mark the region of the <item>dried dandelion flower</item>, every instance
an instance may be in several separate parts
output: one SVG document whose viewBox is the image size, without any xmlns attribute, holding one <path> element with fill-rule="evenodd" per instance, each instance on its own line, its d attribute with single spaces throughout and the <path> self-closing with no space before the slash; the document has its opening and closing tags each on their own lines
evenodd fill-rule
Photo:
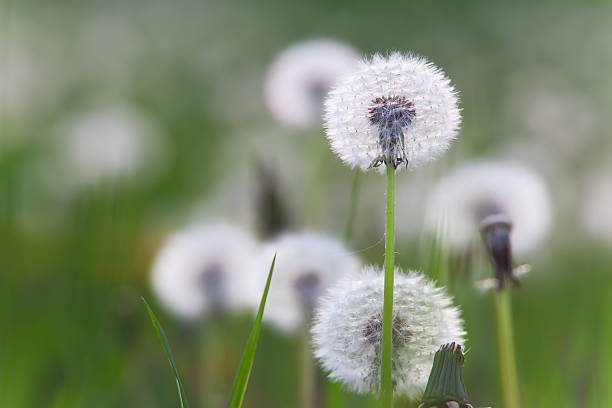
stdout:
<svg viewBox="0 0 612 408">
<path fill-rule="evenodd" d="M 151 278 L 153 290 L 164 306 L 176 315 L 188 319 L 192 319 L 209 314 L 229 312 L 256 305 L 261 295 L 259 277 L 252 265 L 257 253 L 257 244 L 251 234 L 239 227 L 218 221 L 211 223 L 194 225 L 170 237 L 158 254 L 153 265 Z"/>
<path fill-rule="evenodd" d="M 332 287 L 323 299 L 315 315 L 315 323 L 312 329 L 315 354 L 331 378 L 341 382 L 355 392 L 378 392 L 380 380 L 381 348 L 384 282 L 382 271 L 369 265 L 359 274 L 348 276 Z M 463 343 L 465 334 L 459 311 L 442 289 L 438 288 L 420 273 L 412 271 L 405 275 L 398 267 L 395 272 L 393 329 L 392 376 L 396 393 L 413 398 L 419 397 L 426 386 L 435 353 L 441 345 L 450 342 Z"/>
<path fill-rule="evenodd" d="M 354 273 L 359 269 L 360 263 L 356 256 L 350 253 L 344 244 L 335 238 L 324 234 L 307 231 L 292 233 L 285 233 L 272 242 L 266 244 L 262 252 L 264 263 L 269 260 L 274 252 L 278 254 L 274 272 L 274 276 L 266 306 L 265 320 L 270 322 L 285 332 L 291 332 L 300 328 L 311 315 L 321 296 L 328 287 L 333 284 L 345 274 Z"/>
<path fill-rule="evenodd" d="M 377 167 L 384 163 L 397 167 L 403 165 L 408 168 L 414 168 L 433 160 L 446 150 L 456 136 L 460 122 L 460 113 L 457 95 L 449 80 L 440 69 L 422 57 L 394 53 L 387 57 L 376 54 L 372 59 L 362 61 L 358 70 L 345 78 L 331 91 L 326 101 L 325 126 L 332 149 L 346 164 L 366 170 Z"/>
<path fill-rule="evenodd" d="M 271 112 L 278 121 L 286 125 L 301 128 L 320 125 L 322 120 L 323 106 L 324 101 L 332 85 L 341 77 L 355 70 L 360 59 L 359 54 L 354 48 L 339 42 L 331 40 L 312 40 L 293 45 L 279 54 L 269 69 L 264 90 L 266 103 Z"/>
</svg>

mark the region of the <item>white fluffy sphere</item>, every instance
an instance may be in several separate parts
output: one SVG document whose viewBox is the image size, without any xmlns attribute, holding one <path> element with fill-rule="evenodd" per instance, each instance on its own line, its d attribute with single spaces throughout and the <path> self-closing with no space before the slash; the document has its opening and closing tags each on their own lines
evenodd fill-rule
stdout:
<svg viewBox="0 0 612 408">
<path fill-rule="evenodd" d="M 151 276 L 153 291 L 168 310 L 180 317 L 191 319 L 211 313 L 227 312 L 257 305 L 261 296 L 260 290 L 265 282 L 260 282 L 261 275 L 256 273 L 253 264 L 257 251 L 257 243 L 249 232 L 239 227 L 221 222 L 193 225 L 171 236 L 159 252 L 154 263 Z"/>
<path fill-rule="evenodd" d="M 540 176 L 529 168 L 517 163 L 500 161 L 486 161 L 464 165 L 456 169 L 440 181 L 428 202 L 427 226 L 431 231 L 436 232 L 440 222 L 444 222 L 444 239 L 452 247 L 463 248 L 480 237 L 479 228 L 482 212 L 488 208 L 495 208 L 512 220 L 511 240 L 514 253 L 525 253 L 535 250 L 543 241 L 551 228 L 552 218 L 552 205 L 546 184 Z"/>
<path fill-rule="evenodd" d="M 344 278 L 328 291 L 315 315 L 315 323 L 312 329 L 315 354 L 332 379 L 339 381 L 355 392 L 378 392 L 380 373 L 384 279 L 382 271 L 372 266 L 364 268 L 362 273 Z M 413 398 L 419 397 L 426 385 L 435 353 L 441 345 L 452 342 L 463 344 L 465 334 L 459 312 L 445 292 L 421 274 L 413 271 L 405 275 L 399 268 L 395 270 L 393 340 L 393 379 L 396 385 L 395 393 Z"/>
<path fill-rule="evenodd" d="M 339 279 L 345 274 L 356 272 L 360 267 L 360 263 L 357 257 L 350 253 L 344 243 L 333 237 L 325 234 L 307 231 L 282 234 L 274 241 L 266 244 L 262 252 L 264 265 L 261 270 L 266 272 L 274 253 L 277 253 L 277 259 L 268 299 L 264 316 L 264 320 L 268 321 L 285 332 L 291 332 L 300 328 L 312 312 L 313 308 L 317 305 L 320 297 L 328 287 Z"/>
<path fill-rule="evenodd" d="M 326 101 L 325 126 L 332 149 L 346 164 L 366 170 L 379 165 L 387 158 L 397 167 L 400 163 L 410 168 L 419 166 L 436 158 L 449 147 L 450 142 L 456 137 L 460 121 L 457 95 L 449 80 L 440 69 L 422 57 L 394 53 L 387 57 L 375 54 L 372 59 L 362 61 L 358 70 L 345 78 L 331 91 Z"/>
<path fill-rule="evenodd" d="M 321 40 L 308 41 L 296 44 L 281 52 L 272 64 L 268 71 L 264 91 L 265 101 L 272 114 L 280 123 L 298 128 L 303 128 L 320 125 L 322 121 L 323 102 L 331 86 L 341 77 L 355 70 L 360 58 L 359 53 L 353 48 L 345 44 L 332 40 Z"/>
</svg>

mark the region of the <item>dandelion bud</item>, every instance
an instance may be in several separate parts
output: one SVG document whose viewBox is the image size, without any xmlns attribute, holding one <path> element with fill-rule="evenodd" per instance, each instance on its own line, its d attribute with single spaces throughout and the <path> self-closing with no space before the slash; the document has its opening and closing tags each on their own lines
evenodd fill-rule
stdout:
<svg viewBox="0 0 612 408">
<path fill-rule="evenodd" d="M 447 149 L 450 143 L 456 136 L 460 121 L 460 114 L 456 92 L 442 71 L 424 58 L 394 53 L 387 58 L 377 54 L 370 60 L 362 61 L 358 70 L 341 81 L 330 93 L 326 101 L 325 123 L 328 138 L 333 151 L 348 165 L 365 170 L 378 167 L 383 163 L 396 169 L 401 165 L 412 168 L 419 166 L 434 159 Z"/>
<path fill-rule="evenodd" d="M 382 271 L 371 266 L 363 269 L 362 273 L 345 277 L 330 289 L 315 312 L 315 323 L 312 330 L 315 355 L 333 380 L 340 381 L 353 391 L 362 393 L 379 391 L 380 376 L 384 282 Z M 440 345 L 450 342 L 462 343 L 465 335 L 459 311 L 448 296 L 420 273 L 412 272 L 405 274 L 398 268 L 395 272 L 393 328 L 392 333 L 392 376 L 396 394 L 417 398 L 425 387 L 435 353 Z"/>
<path fill-rule="evenodd" d="M 464 359 L 461 346 L 454 343 L 442 345 L 435 355 L 433 365 L 423 397 L 423 401 L 419 408 L 473 408 L 468 402 L 468 398 L 462 375 L 462 367 Z"/>
</svg>

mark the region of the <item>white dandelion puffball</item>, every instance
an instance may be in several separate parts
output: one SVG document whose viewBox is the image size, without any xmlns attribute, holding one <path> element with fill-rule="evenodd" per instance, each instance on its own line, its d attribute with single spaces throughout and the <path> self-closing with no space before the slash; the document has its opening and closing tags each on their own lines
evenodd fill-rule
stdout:
<svg viewBox="0 0 612 408">
<path fill-rule="evenodd" d="M 540 176 L 529 168 L 517 163 L 501 161 L 486 161 L 468 164 L 458 168 L 439 182 L 435 190 L 429 197 L 426 225 L 431 231 L 436 231 L 442 219 L 444 223 L 445 241 L 452 247 L 460 249 L 470 245 L 476 239 L 480 239 L 479 227 L 482 219 L 493 212 L 502 214 L 510 218 L 512 223 L 511 238 L 513 252 L 518 254 L 531 252 L 541 244 L 551 228 L 552 218 L 552 205 L 546 184 Z"/>
<path fill-rule="evenodd" d="M 348 165 L 366 170 L 390 162 L 396 168 L 401 165 L 414 168 L 433 160 L 448 148 L 451 141 L 456 137 L 461 119 L 457 95 L 449 80 L 440 69 L 422 57 L 393 53 L 387 58 L 377 54 L 370 60 L 362 61 L 358 70 L 341 81 L 330 93 L 325 104 L 325 128 L 333 151 Z"/>
<path fill-rule="evenodd" d="M 190 319 L 209 314 L 233 311 L 254 306 L 261 295 L 258 288 L 263 287 L 259 280 L 260 274 L 255 273 L 252 264 L 257 252 L 257 245 L 250 233 L 239 227 L 219 221 L 217 222 L 194 225 L 170 237 L 158 254 L 153 265 L 151 278 L 153 291 L 165 307 L 179 317 Z"/>
<path fill-rule="evenodd" d="M 340 381 L 354 392 L 378 392 L 380 377 L 384 276 L 379 268 L 368 266 L 359 274 L 348 276 L 332 287 L 323 298 L 315 316 L 315 321 L 312 331 L 315 355 L 333 380 Z M 436 288 L 434 283 L 419 273 L 411 271 L 406 275 L 397 267 L 395 273 L 393 333 L 393 377 L 396 393 L 413 398 L 419 397 L 427 383 L 435 353 L 441 345 L 452 342 L 463 344 L 465 333 L 459 311 L 441 288 Z"/>
<path fill-rule="evenodd" d="M 308 41 L 296 44 L 286 49 L 278 55 L 268 71 L 264 91 L 265 101 L 272 114 L 280 123 L 298 128 L 304 128 L 321 125 L 322 120 L 323 104 L 329 90 L 339 78 L 355 70 L 360 59 L 359 53 L 353 48 L 337 41 L 320 39 Z"/>
<path fill-rule="evenodd" d="M 582 205 L 582 221 L 585 228 L 591 235 L 612 244 L 612 182 L 610 169 L 607 169 L 598 176 L 594 177 L 592 182 L 588 185 L 586 191 Z"/>
<path fill-rule="evenodd" d="M 154 162 L 162 153 L 162 142 L 157 128 L 150 119 L 131 107 L 122 106 L 98 108 L 84 114 L 66 120 L 60 127 L 60 132 L 62 136 L 61 153 L 68 172 L 75 180 L 76 184 L 90 184 L 106 180 L 127 176 L 132 176 Z"/>
<path fill-rule="evenodd" d="M 324 290 L 345 274 L 356 272 L 360 266 L 359 260 L 352 254 L 348 250 L 342 242 L 328 235 L 307 231 L 283 234 L 273 241 L 266 244 L 263 253 L 264 270 L 266 273 L 274 253 L 278 254 L 264 316 L 264 319 L 285 332 L 290 333 L 300 328 L 312 312 Z"/>
</svg>

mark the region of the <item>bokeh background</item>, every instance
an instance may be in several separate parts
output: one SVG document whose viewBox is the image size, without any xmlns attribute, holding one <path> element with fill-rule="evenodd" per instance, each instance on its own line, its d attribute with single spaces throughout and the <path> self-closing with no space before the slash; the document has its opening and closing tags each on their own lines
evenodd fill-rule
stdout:
<svg viewBox="0 0 612 408">
<path fill-rule="evenodd" d="M 149 273 L 156 252 L 167 236 L 196 217 L 228 217 L 257 229 L 254 195 L 260 178 L 253 169 L 262 164 L 274 174 L 285 204 L 287 226 L 306 227 L 341 235 L 353 175 L 329 150 L 321 128 L 294 130 L 278 124 L 264 106 L 262 93 L 266 70 L 278 52 L 296 42 L 316 38 L 332 38 L 351 44 L 366 55 L 379 51 L 412 51 L 428 56 L 446 71 L 460 93 L 464 119 L 459 139 L 440 161 L 424 169 L 398 176 L 398 263 L 406 268 L 428 269 L 431 248 L 423 236 L 424 197 L 437 178 L 454 165 L 480 158 L 513 158 L 533 167 L 547 180 L 554 203 L 554 227 L 545 245 L 527 259 L 534 269 L 514 298 L 517 357 L 524 407 L 612 407 L 612 300 L 612 220 L 606 203 L 584 207 L 593 190 L 611 196 L 612 54 L 612 4 L 604 1 L 452 1 L 420 2 L 234 0 L 228 1 L 1 1 L 0 11 L 0 405 L 8 407 L 178 407 L 174 379 L 139 297 L 147 296 L 165 326 L 193 406 L 208 406 L 210 392 L 227 393 L 252 323 L 250 314 L 224 322 L 206 321 L 188 325 L 165 313 L 150 292 Z M 469 337 L 465 377 L 470 396 L 479 404 L 501 407 L 492 298 L 473 289 L 466 266 L 454 269 L 456 299 L 463 309 Z M 83 131 L 95 134 L 95 129 L 123 121 L 144 136 L 142 145 L 118 147 L 132 160 L 146 163 L 128 176 L 87 184 L 90 159 L 68 164 L 63 147 L 76 118 L 103 110 Z M 296 407 L 298 341 L 266 326 L 262 335 L 245 404 L 249 407 Z M 367 263 L 383 263 L 383 181 L 376 173 L 364 176 L 351 246 Z M 369 399 L 350 395 L 349 406 L 369 406 Z"/>
</svg>

